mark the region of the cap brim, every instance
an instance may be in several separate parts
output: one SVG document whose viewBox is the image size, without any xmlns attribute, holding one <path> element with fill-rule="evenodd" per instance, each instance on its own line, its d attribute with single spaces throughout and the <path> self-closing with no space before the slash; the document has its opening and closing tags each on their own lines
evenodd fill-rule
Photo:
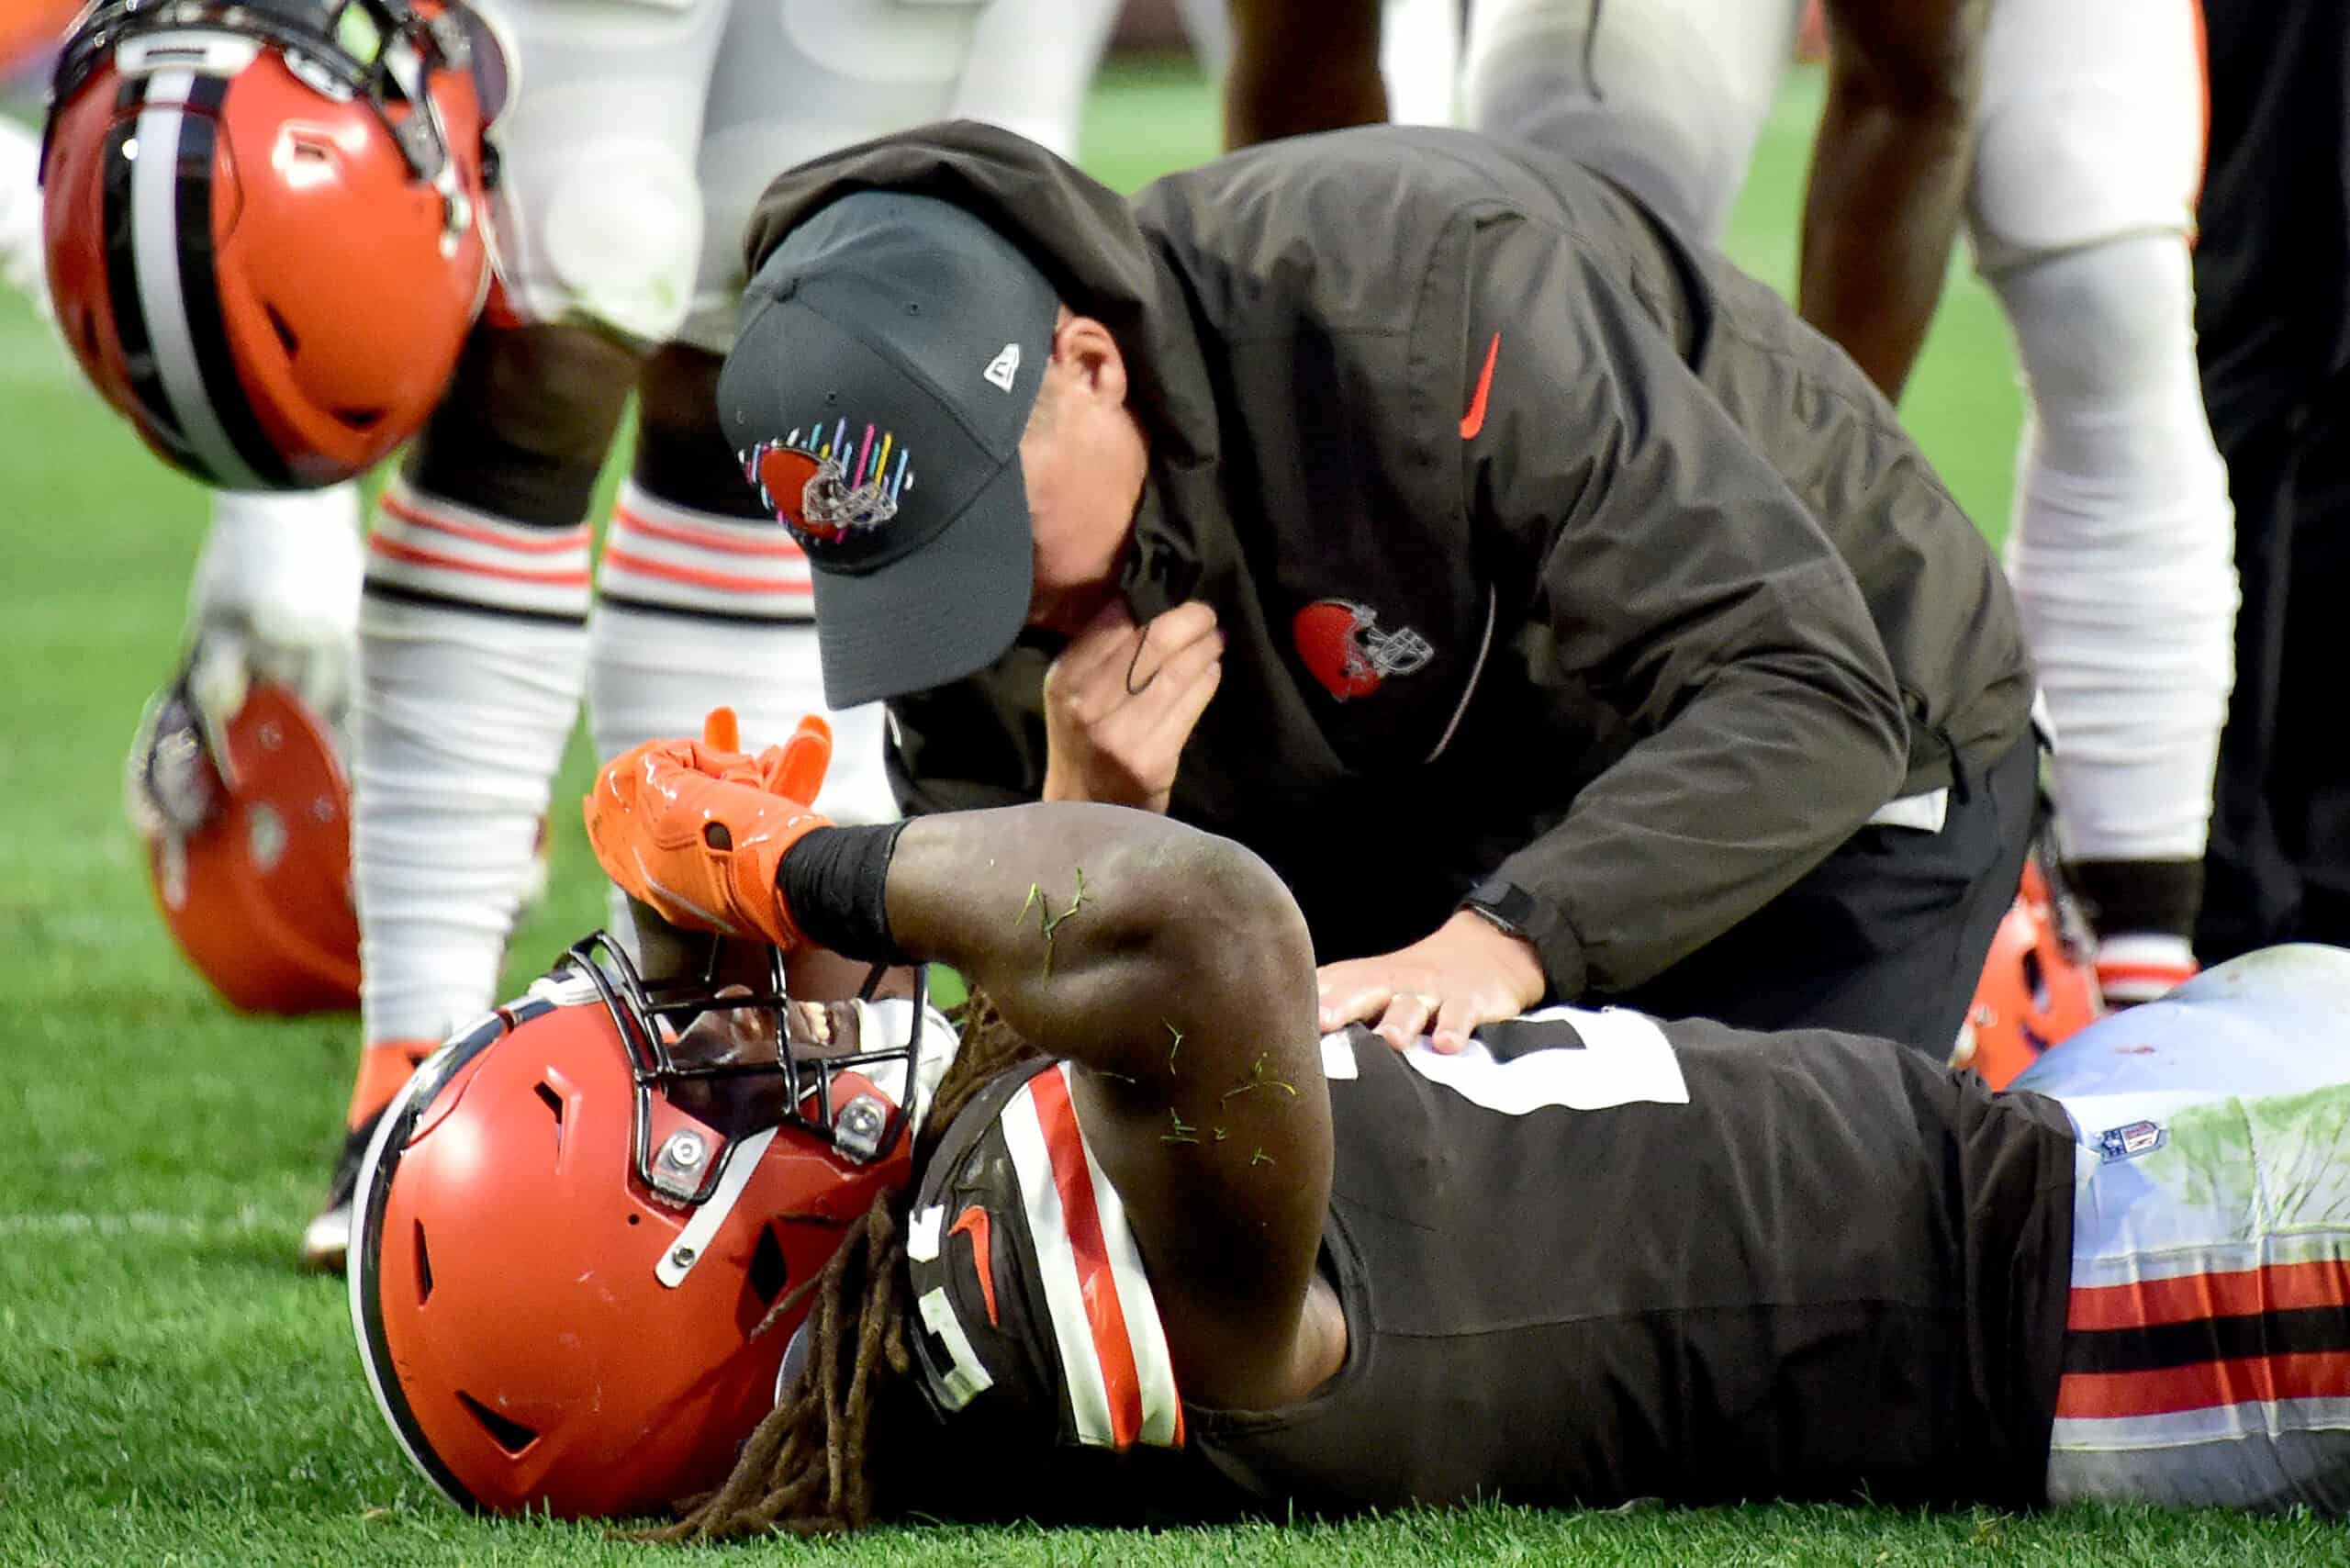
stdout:
<svg viewBox="0 0 2350 1568">
<path fill-rule="evenodd" d="M 895 562 L 863 574 L 816 569 L 813 587 L 826 702 L 836 710 L 946 685 L 987 667 L 1010 649 L 1024 622 L 1032 596 L 1033 554 L 1024 476 L 1015 455 L 976 494 L 961 513 L 935 538 Z"/>
</svg>

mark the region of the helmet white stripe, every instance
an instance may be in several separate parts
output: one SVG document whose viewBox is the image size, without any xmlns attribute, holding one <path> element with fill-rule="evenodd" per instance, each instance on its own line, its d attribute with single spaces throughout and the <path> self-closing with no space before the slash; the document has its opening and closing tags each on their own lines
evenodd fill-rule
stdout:
<svg viewBox="0 0 2350 1568">
<path fill-rule="evenodd" d="M 157 370 L 189 447 L 206 470 L 228 488 L 256 489 L 271 487 L 246 462 L 227 432 L 204 383 L 182 286 L 178 240 L 179 150 L 186 101 L 196 80 L 192 71 L 159 71 L 150 79 L 137 132 L 140 152 L 132 174 L 134 263 Z"/>
</svg>

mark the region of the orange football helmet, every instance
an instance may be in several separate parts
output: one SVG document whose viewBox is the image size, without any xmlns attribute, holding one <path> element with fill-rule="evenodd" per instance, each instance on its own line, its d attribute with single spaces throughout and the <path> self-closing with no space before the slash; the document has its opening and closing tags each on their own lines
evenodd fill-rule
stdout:
<svg viewBox="0 0 2350 1568">
<path fill-rule="evenodd" d="M 646 1515 L 717 1484 L 776 1397 L 779 1368 L 808 1303 L 756 1333 L 786 1293 L 814 1279 L 878 1195 L 909 1183 L 915 1089 L 924 1047 L 919 1001 L 903 1047 L 811 1056 L 792 1047 L 779 955 L 761 994 L 704 983 L 650 994 L 622 951 L 599 934 L 582 942 L 522 1000 L 486 1018 L 429 1059 L 386 1111 L 356 1185 L 348 1279 L 354 1329 L 377 1406 L 419 1470 L 461 1506 L 502 1513 L 540 1508 L 564 1518 Z"/>
<path fill-rule="evenodd" d="M 5 9 L 0 11 L 0 77 L 11 74 L 22 62 L 28 65 L 31 58 L 62 42 L 77 12 L 81 9 L 82 0 L 9 0 Z"/>
<path fill-rule="evenodd" d="M 359 998 L 359 932 L 349 884 L 350 786 L 330 734 L 298 697 L 282 685 L 255 684 L 232 720 L 210 734 L 183 674 L 151 707 L 130 756 L 132 816 L 148 838 L 152 881 L 166 924 L 186 958 L 232 1005 L 252 1012 L 286 1014 L 355 1008 Z"/>
<path fill-rule="evenodd" d="M 2036 852 L 2026 860 L 2018 896 L 1997 930 L 1952 1065 L 1974 1068 L 1993 1088 L 2004 1088 L 2050 1047 L 2102 1016 L 2104 1009 L 2085 924 L 2052 888 Z"/>
<path fill-rule="evenodd" d="M 100 0 L 77 23 L 57 64 L 42 156 L 47 273 L 60 328 L 88 378 L 164 459 L 209 485 L 248 490 L 316 487 L 355 476 L 415 433 L 438 400 L 489 285 L 485 129 L 506 88 L 506 58 L 479 17 L 453 0 Z"/>
</svg>

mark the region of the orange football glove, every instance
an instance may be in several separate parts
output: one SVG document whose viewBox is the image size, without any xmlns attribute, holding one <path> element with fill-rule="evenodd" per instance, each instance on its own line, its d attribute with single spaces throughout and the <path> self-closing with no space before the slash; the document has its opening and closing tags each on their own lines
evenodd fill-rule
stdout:
<svg viewBox="0 0 2350 1568">
<path fill-rule="evenodd" d="M 819 790 L 832 752 L 830 728 L 820 716 L 804 717 L 789 742 L 751 757 L 737 750 L 733 712 L 724 708 L 712 711 L 702 739 L 646 742 L 606 764 L 582 804 L 588 832 L 599 865 L 621 889 L 677 926 L 739 937 L 759 936 L 788 951 L 803 940 L 775 884 L 783 852 L 807 833 L 832 823 L 805 803 Z"/>
</svg>

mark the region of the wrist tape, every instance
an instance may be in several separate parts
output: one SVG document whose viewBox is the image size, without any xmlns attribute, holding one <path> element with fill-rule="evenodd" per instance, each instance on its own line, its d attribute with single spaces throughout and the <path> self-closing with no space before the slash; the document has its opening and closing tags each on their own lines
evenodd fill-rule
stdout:
<svg viewBox="0 0 2350 1568">
<path fill-rule="evenodd" d="M 778 868 L 777 885 L 789 919 L 811 942 L 861 962 L 894 964 L 910 961 L 895 944 L 886 910 L 886 883 L 896 844 L 907 823 L 903 820 L 881 824 L 821 827 L 808 833 L 787 849 Z"/>
</svg>

